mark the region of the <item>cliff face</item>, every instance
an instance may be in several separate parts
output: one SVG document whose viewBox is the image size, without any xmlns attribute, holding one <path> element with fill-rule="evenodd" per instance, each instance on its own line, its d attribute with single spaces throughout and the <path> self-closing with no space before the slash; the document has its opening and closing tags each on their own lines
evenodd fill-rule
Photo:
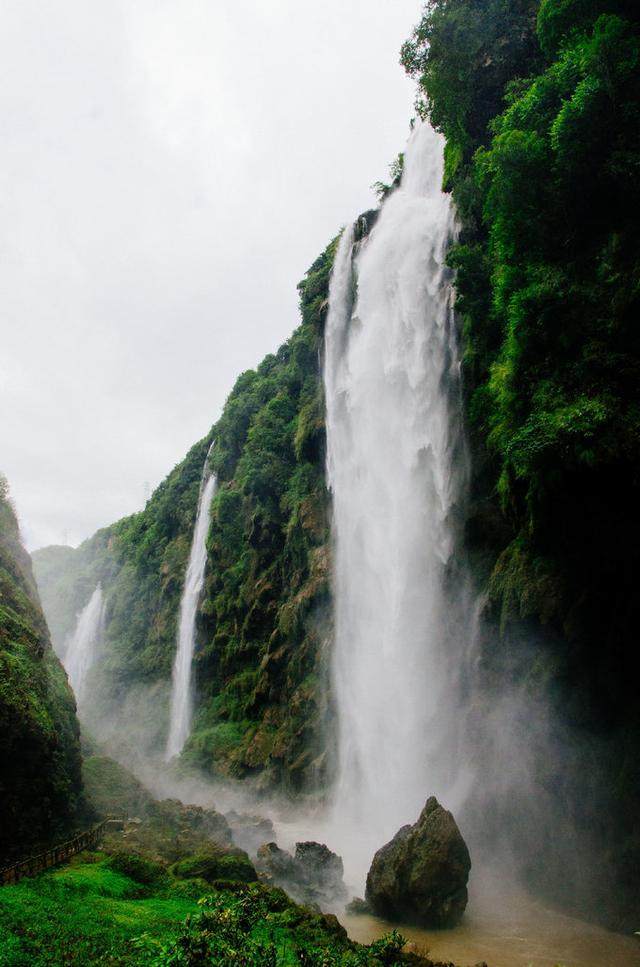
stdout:
<svg viewBox="0 0 640 967">
<path fill-rule="evenodd" d="M 78 725 L 73 697 L 61 665 L 53 652 L 33 577 L 30 560 L 21 543 L 16 517 L 8 499 L 6 483 L 0 478 L 0 865 L 25 855 L 38 846 L 49 843 L 65 833 L 74 824 L 81 800 L 81 766 Z"/>
<path fill-rule="evenodd" d="M 452 249 L 464 354 L 467 419 L 473 457 L 473 491 L 466 536 L 478 588 L 486 593 L 480 644 L 481 688 L 474 720 L 488 756 L 493 741 L 484 725 L 507 694 L 515 700 L 509 728 L 520 733 L 520 750 L 533 784 L 519 783 L 514 761 L 504 763 L 504 783 L 514 791 L 497 802 L 490 791 L 481 814 L 495 818 L 495 837 L 508 833 L 531 860 L 529 876 L 548 883 L 554 865 L 559 894 L 570 884 L 574 900 L 606 909 L 613 893 L 626 892 L 631 907 L 640 890 L 637 875 L 639 772 L 634 762 L 640 731 L 636 699 L 638 600 L 634 585 L 639 562 L 640 350 L 637 323 L 640 238 L 634 212 L 640 200 L 636 169 L 640 152 L 640 17 L 636 4 L 623 0 L 438 0 L 429 7 L 403 52 L 404 65 L 420 84 L 420 108 L 447 137 L 445 186 L 453 192 L 463 224 L 459 244 Z M 595 856 L 590 873 L 576 857 Z"/>
<path fill-rule="evenodd" d="M 323 779 L 325 768 L 323 733 L 328 699 L 327 681 L 329 570 L 327 499 L 324 478 L 324 407 L 320 364 L 323 320 L 334 248 L 333 242 L 314 264 L 300 286 L 302 324 L 277 354 L 266 358 L 256 371 L 241 376 L 212 435 L 215 440 L 212 463 L 218 474 L 219 488 L 213 505 L 201 630 L 203 644 L 197 655 L 198 712 L 185 757 L 203 767 L 215 766 L 234 776 L 261 775 L 261 782 L 297 787 Z"/>
<path fill-rule="evenodd" d="M 140 747 L 159 752 L 165 741 L 179 601 L 193 530 L 202 468 L 211 440 L 216 440 L 210 461 L 220 483 L 212 505 L 206 578 L 200 617 L 195 667 L 196 709 L 194 728 L 183 758 L 206 771 L 297 788 L 322 781 L 326 770 L 322 738 L 327 710 L 328 530 L 324 467 L 324 419 L 320 360 L 323 322 L 334 242 L 313 265 L 300 287 L 301 325 L 279 352 L 239 378 L 218 423 L 155 492 L 144 510 L 99 532 L 77 549 L 46 548 L 34 554 L 34 569 L 53 625 L 57 650 L 62 654 L 78 614 L 100 580 L 107 599 L 103 658 L 93 671 L 91 707 L 86 712 L 88 728 L 123 755 Z"/>
</svg>

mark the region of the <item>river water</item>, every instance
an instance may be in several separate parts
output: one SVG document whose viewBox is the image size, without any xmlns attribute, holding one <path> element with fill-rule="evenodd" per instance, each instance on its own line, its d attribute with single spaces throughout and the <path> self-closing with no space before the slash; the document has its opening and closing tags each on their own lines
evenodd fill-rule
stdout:
<svg viewBox="0 0 640 967">
<path fill-rule="evenodd" d="M 368 944 L 395 927 L 421 951 L 428 950 L 430 958 L 452 962 L 463 967 L 484 961 L 491 967 L 640 967 L 640 942 L 633 937 L 624 936 L 561 913 L 515 889 L 507 891 L 489 880 L 478 885 L 461 924 L 450 930 L 432 931 L 384 921 L 371 916 L 342 915 L 340 919 L 352 939 Z"/>
</svg>

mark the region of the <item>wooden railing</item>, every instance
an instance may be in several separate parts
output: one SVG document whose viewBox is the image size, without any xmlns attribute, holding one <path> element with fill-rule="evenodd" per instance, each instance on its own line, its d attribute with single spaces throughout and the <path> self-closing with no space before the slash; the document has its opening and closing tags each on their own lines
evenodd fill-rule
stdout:
<svg viewBox="0 0 640 967">
<path fill-rule="evenodd" d="M 0 870 L 0 885 L 15 884 L 24 877 L 33 876 L 59 864 L 66 862 L 74 855 L 84 850 L 94 848 L 102 838 L 107 828 L 122 828 L 124 823 L 123 816 L 110 816 L 91 828 L 56 846 L 22 860 Z"/>
</svg>

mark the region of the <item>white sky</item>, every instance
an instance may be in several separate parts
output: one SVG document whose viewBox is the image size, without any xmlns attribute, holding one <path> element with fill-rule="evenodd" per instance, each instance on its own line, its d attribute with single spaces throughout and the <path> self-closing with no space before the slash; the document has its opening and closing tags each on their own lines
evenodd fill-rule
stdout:
<svg viewBox="0 0 640 967">
<path fill-rule="evenodd" d="M 102 526 L 143 506 L 145 481 L 154 487 L 216 420 L 237 376 L 277 348 L 298 323 L 296 283 L 341 225 L 375 202 L 369 185 L 381 178 L 406 139 L 415 90 L 398 63 L 400 45 L 420 16 L 419 0 L 0 0 L 0 470 L 7 475 L 28 547 L 68 541 L 74 545 Z"/>
</svg>

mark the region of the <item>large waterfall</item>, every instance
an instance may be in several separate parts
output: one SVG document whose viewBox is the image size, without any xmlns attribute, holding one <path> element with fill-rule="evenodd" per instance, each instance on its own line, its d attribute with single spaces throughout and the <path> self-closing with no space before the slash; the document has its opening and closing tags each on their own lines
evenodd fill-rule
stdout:
<svg viewBox="0 0 640 967">
<path fill-rule="evenodd" d="M 343 232 L 332 275 L 325 352 L 328 481 L 333 496 L 335 625 L 333 679 L 338 718 L 339 770 L 333 809 L 337 843 L 357 874 L 366 870 L 373 853 L 405 823 L 415 821 L 428 795 L 434 793 L 450 804 L 457 770 L 450 743 L 452 653 L 463 646 L 457 615 L 464 587 L 451 589 L 454 518 L 464 475 L 459 414 L 459 373 L 446 251 L 456 228 L 450 198 L 442 193 L 443 139 L 426 124 L 418 122 L 409 140 L 401 185 L 387 196 L 369 237 L 354 244 L 354 229 Z"/>
<path fill-rule="evenodd" d="M 96 658 L 102 635 L 104 620 L 104 604 L 102 586 L 98 584 L 84 609 L 79 613 L 75 629 L 66 651 L 64 659 L 64 666 L 67 673 L 79 707 L 85 699 L 87 675 Z"/>
<path fill-rule="evenodd" d="M 211 504 L 216 488 L 216 476 L 208 472 L 208 456 L 205 464 L 199 498 L 196 520 L 181 601 L 176 653 L 173 667 L 170 722 L 166 751 L 167 761 L 180 753 L 190 732 L 192 717 L 192 667 L 195 642 L 197 610 L 204 580 L 207 555 L 206 542 L 209 528 Z"/>
</svg>

